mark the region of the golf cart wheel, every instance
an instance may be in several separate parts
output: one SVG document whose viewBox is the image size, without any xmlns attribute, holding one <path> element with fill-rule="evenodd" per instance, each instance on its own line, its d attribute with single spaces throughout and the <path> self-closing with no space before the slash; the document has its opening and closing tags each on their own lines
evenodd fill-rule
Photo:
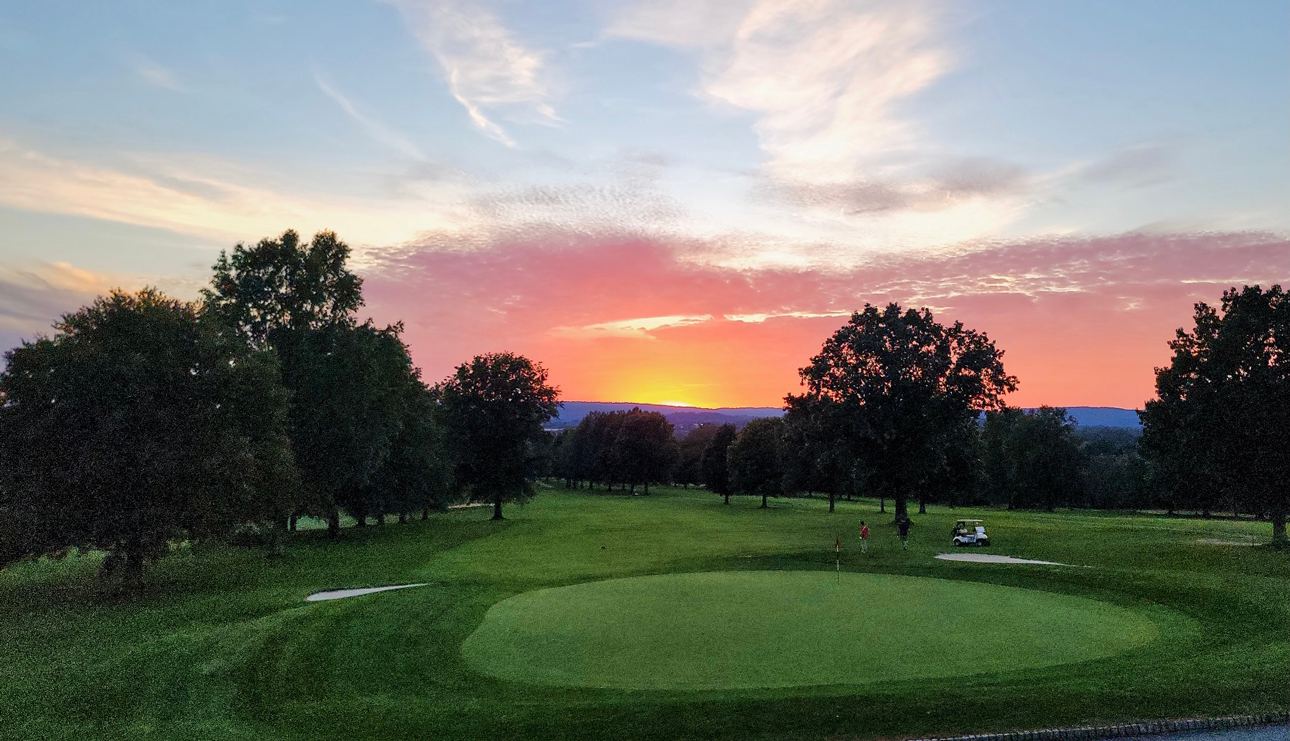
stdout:
<svg viewBox="0 0 1290 741">
<path fill-rule="evenodd" d="M 988 538 L 987 540 L 981 540 L 977 541 L 977 545 L 981 547 L 987 547 L 989 544 Z"/>
</svg>

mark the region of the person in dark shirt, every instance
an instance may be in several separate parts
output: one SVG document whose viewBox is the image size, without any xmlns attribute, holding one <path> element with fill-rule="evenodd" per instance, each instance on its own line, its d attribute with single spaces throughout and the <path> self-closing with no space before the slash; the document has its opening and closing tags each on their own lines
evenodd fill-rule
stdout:
<svg viewBox="0 0 1290 741">
<path fill-rule="evenodd" d="M 898 535 L 902 543 L 902 549 L 907 551 L 909 529 L 911 522 L 907 516 L 898 521 Z"/>
</svg>

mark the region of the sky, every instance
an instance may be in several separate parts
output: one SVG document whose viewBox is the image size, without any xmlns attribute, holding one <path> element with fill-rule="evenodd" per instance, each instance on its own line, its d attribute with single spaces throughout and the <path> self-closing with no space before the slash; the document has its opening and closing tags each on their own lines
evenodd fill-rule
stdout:
<svg viewBox="0 0 1290 741">
<path fill-rule="evenodd" d="M 1195 301 L 1217 302 L 1227 287 L 1290 282 L 1290 3 L 1275 1 L 795 0 L 543 0 L 78 1 L 0 4 L 0 349 L 50 331 L 54 321 L 111 289 L 152 287 L 195 300 L 220 252 L 294 229 L 305 236 L 332 229 L 353 248 L 352 267 L 364 280 L 365 317 L 406 324 L 405 339 L 429 383 L 481 352 L 517 351 L 545 365 L 566 399 L 724 406 L 779 406 L 825 339 L 866 303 L 930 308 L 940 322 L 960 321 L 994 340 L 1020 385 L 1009 404 L 1140 408 L 1153 394 L 1153 367 L 1167 364 L 1174 329 L 1189 325 Z"/>
</svg>

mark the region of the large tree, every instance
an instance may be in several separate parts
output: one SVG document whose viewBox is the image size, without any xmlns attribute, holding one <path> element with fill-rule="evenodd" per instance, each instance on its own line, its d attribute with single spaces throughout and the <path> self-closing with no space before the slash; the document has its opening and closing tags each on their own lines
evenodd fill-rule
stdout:
<svg viewBox="0 0 1290 741">
<path fill-rule="evenodd" d="M 732 489 L 739 494 L 762 496 L 761 508 L 768 508 L 767 496 L 778 496 L 783 492 L 784 472 L 782 453 L 784 422 L 778 418 L 762 418 L 752 420 L 745 425 L 727 451 L 728 466 Z"/>
<path fill-rule="evenodd" d="M 1285 544 L 1290 474 L 1290 416 L 1290 301 L 1278 284 L 1265 291 L 1255 285 L 1223 292 L 1220 310 L 1201 302 L 1195 305 L 1193 332 L 1180 328 L 1169 344 L 1174 353 L 1169 366 L 1156 369 L 1156 399 L 1147 402 L 1140 415 L 1144 428 L 1141 447 L 1165 485 L 1203 487 L 1205 501 L 1215 501 L 1221 493 L 1243 498 L 1249 508 L 1272 519 L 1274 543 Z"/>
<path fill-rule="evenodd" d="M 285 382 L 292 392 L 289 429 L 304 482 L 311 497 L 304 510 L 328 517 L 331 535 L 338 535 L 342 508 L 363 525 L 368 517 L 384 514 L 382 499 L 386 494 L 375 485 L 381 470 L 401 440 L 414 441 L 400 436 L 409 411 L 410 397 L 421 384 L 416 378 L 406 350 L 398 335 L 398 325 L 381 330 L 372 325 L 335 324 L 305 333 L 303 337 L 282 350 Z M 407 451 L 407 455 L 419 455 L 422 451 Z"/>
<path fill-rule="evenodd" d="M 737 428 L 732 424 L 722 424 L 712 436 L 702 454 L 700 465 L 703 483 L 711 491 L 724 497 L 725 504 L 729 504 L 729 498 L 732 492 L 728 463 L 727 453 L 737 436 Z"/>
<path fill-rule="evenodd" d="M 688 432 L 678 443 L 678 463 L 674 475 L 674 482 L 686 487 L 703 483 L 702 468 L 702 458 L 704 451 L 720 428 L 720 425 L 713 423 L 702 423 Z"/>
<path fill-rule="evenodd" d="M 302 340 L 310 330 L 338 324 L 353 324 L 355 311 L 362 306 L 361 279 L 350 271 L 346 264 L 351 249 L 331 231 L 318 232 L 308 244 L 302 244 L 296 231 L 288 230 L 276 239 L 265 239 L 250 247 L 239 242 L 230 255 L 222 252 L 215 265 L 211 286 L 202 292 L 207 304 L 256 343 L 276 347 Z"/>
<path fill-rule="evenodd" d="M 297 505 L 295 471 L 285 430 L 286 396 L 273 353 L 252 349 L 222 323 L 202 314 L 198 306 L 170 299 L 147 288 L 136 294 L 115 292 L 60 320 L 52 337 L 36 339 L 6 353 L 7 367 L 0 376 L 0 516 L 5 522 L 0 554 L 4 558 L 54 553 L 73 547 L 107 550 L 104 574 L 120 569 L 131 587 L 140 583 L 145 562 L 164 555 L 171 540 L 224 536 L 238 523 L 280 521 Z"/>
<path fill-rule="evenodd" d="M 230 254 L 221 253 L 209 288 L 203 292 L 208 306 L 236 328 L 252 346 L 273 348 L 278 353 L 289 392 L 289 433 L 310 498 L 304 510 L 327 517 L 332 535 L 339 533 L 339 510 L 347 510 L 362 526 L 370 514 L 380 519 L 397 503 L 402 508 L 429 495 L 426 483 L 411 470 L 423 470 L 429 479 L 437 479 L 446 463 L 428 459 L 428 453 L 442 455 L 442 449 L 427 445 L 438 433 L 430 430 L 433 420 L 410 417 L 428 408 L 414 397 L 427 392 L 399 336 L 401 323 L 382 328 L 357 321 L 356 312 L 363 304 L 360 279 L 346 266 L 351 249 L 332 232 L 319 232 L 306 245 L 293 230 L 276 239 L 265 239 L 252 246 L 238 244 Z"/>
<path fill-rule="evenodd" d="M 459 484 L 468 487 L 472 500 L 493 503 L 493 519 L 502 520 L 502 503 L 508 501 L 524 501 L 532 496 L 530 455 L 535 441 L 545 433 L 542 427 L 559 411 L 558 389 L 547 385 L 548 373 L 544 367 L 522 356 L 505 352 L 478 356 L 457 368 L 454 374 L 437 385 L 434 390 L 454 454 L 456 479 Z"/>
<path fill-rule="evenodd" d="M 636 485 L 643 484 L 644 492 L 648 496 L 650 483 L 665 483 L 669 481 L 679 456 L 673 425 L 661 413 L 644 411 L 634 407 L 623 416 L 611 449 L 611 459 L 620 479 L 629 486 L 634 495 Z"/>
<path fill-rule="evenodd" d="M 883 309 L 868 304 L 825 342 L 822 349 L 800 373 L 805 392 L 785 398 L 789 411 L 816 418 L 831 437 L 845 444 L 858 464 L 864 465 L 870 483 L 895 500 L 897 520 L 908 518 L 907 498 L 923 490 L 945 464 L 948 447 L 957 443 L 966 420 L 974 419 L 981 410 L 1001 408 L 1003 395 L 1015 389 L 1018 381 L 1004 372 L 1001 352 L 985 334 L 965 328 L 960 321 L 948 326 L 937 323 L 929 310 L 903 310 L 894 302 Z"/>
</svg>

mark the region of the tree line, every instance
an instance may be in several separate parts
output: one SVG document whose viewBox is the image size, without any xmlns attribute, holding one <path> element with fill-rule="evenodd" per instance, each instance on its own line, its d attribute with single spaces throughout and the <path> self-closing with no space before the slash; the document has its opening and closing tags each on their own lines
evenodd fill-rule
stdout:
<svg viewBox="0 0 1290 741">
<path fill-rule="evenodd" d="M 1279 285 L 1265 291 L 1258 286 L 1224 292 L 1221 310 L 1197 303 L 1194 331 L 1178 330 L 1170 366 L 1157 369 L 1157 396 L 1140 413 L 1143 431 L 1104 428 L 1078 429 L 1064 408 L 1043 407 L 1029 411 L 1008 407 L 1001 399 L 1018 385 L 1002 368 L 1002 353 L 987 336 L 957 324 L 939 325 L 929 312 L 870 306 L 854 314 L 800 373 L 804 392 L 786 397 L 784 418 L 753 420 L 740 431 L 731 425 L 703 424 L 676 441 L 663 415 L 645 412 L 595 413 L 555 439 L 552 472 L 569 485 L 634 490 L 637 484 L 672 482 L 682 486 L 703 485 L 729 502 L 731 494 L 769 497 L 814 492 L 827 494 L 832 512 L 837 497 L 878 496 L 883 512 L 889 499 L 897 519 L 908 518 L 907 504 L 990 505 L 1019 509 L 1077 508 L 1195 510 L 1207 515 L 1221 507 L 1271 520 L 1275 542 L 1284 542 L 1290 460 L 1290 307 Z"/>
<path fill-rule="evenodd" d="M 8 352 L 0 381 L 0 566 L 21 558 L 91 549 L 107 552 L 102 571 L 137 586 L 146 563 L 163 555 L 174 541 L 228 538 L 235 532 L 256 532 L 275 552 L 301 515 L 324 518 L 335 536 L 346 513 L 361 527 L 394 516 L 401 522 L 470 498 L 489 501 L 500 519 L 502 502 L 526 499 L 533 452 L 557 406 L 557 390 L 548 385 L 545 368 L 507 352 L 477 357 L 440 383 L 427 387 L 410 357 L 399 323 L 383 326 L 356 318 L 363 303 L 360 278 L 348 270 L 349 247 L 327 231 L 305 243 L 291 230 L 281 236 L 220 254 L 211 282 L 197 302 L 178 301 L 149 288 L 133 294 L 115 291 L 57 322 L 54 335 L 31 340 Z"/>
</svg>

